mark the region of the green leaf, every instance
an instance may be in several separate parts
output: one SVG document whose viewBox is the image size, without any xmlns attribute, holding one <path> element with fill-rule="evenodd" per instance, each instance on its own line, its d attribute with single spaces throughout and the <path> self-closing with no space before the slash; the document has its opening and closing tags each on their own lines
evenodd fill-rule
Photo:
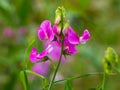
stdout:
<svg viewBox="0 0 120 90">
<path fill-rule="evenodd" d="M 38 77 L 42 79 L 45 79 L 45 77 L 41 75 L 29 70 L 25 70 L 25 71 L 27 74 L 31 74 Z"/>
<path fill-rule="evenodd" d="M 21 71 L 20 74 L 20 78 L 23 84 L 24 88 L 24 90 L 29 90 L 29 86 L 27 76 L 25 71 Z"/>
<path fill-rule="evenodd" d="M 67 80 L 65 85 L 64 90 L 72 90 L 72 81 L 71 80 Z"/>
<path fill-rule="evenodd" d="M 61 83 L 69 80 L 73 80 L 81 78 L 83 78 L 94 75 L 103 75 L 103 72 L 95 72 L 97 73 L 92 73 L 84 74 L 72 77 L 63 79 L 61 80 L 55 81 L 54 84 Z"/>
</svg>

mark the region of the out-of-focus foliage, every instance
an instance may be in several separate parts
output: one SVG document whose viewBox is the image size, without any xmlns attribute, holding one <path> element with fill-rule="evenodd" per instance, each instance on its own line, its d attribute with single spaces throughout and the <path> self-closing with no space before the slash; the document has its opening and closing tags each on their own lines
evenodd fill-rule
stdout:
<svg viewBox="0 0 120 90">
<path fill-rule="evenodd" d="M 70 57 L 66 64 L 61 65 L 60 72 L 61 73 L 63 78 L 82 74 L 87 73 L 95 72 L 99 72 L 103 71 L 103 63 L 102 59 L 104 56 L 104 52 L 107 47 L 110 46 L 114 48 L 118 55 L 119 58 L 120 54 L 120 0 L 0 0 L 0 90 L 23 90 L 23 86 L 21 81 L 19 77 L 20 71 L 24 69 L 25 65 L 24 60 L 25 60 L 29 63 L 27 67 L 29 69 L 31 69 L 31 64 L 29 61 L 29 54 L 31 50 L 32 45 L 33 46 L 37 47 L 40 52 L 43 48 L 40 41 L 38 39 L 36 35 L 37 31 L 37 29 L 42 21 L 46 19 L 51 20 L 53 25 L 54 21 L 55 13 L 55 11 L 58 6 L 64 6 L 66 10 L 66 14 L 69 19 L 70 24 L 79 35 L 80 35 L 85 28 L 86 28 L 90 31 L 91 35 L 91 39 L 84 45 L 79 45 L 77 48 L 79 52 L 74 56 Z M 96 88 L 98 84 L 102 81 L 102 77 L 98 75 L 90 77 L 89 77 L 73 81 L 72 86 L 73 86 L 73 90 L 87 90 L 90 88 Z M 106 90 L 119 90 L 120 88 L 119 82 L 120 80 L 120 76 L 118 75 L 113 76 L 109 75 L 105 87 Z M 29 80 L 30 88 L 32 90 L 39 90 L 40 88 L 41 80 L 36 77 L 37 78 L 30 78 L 33 76 L 29 76 Z M 69 89 L 69 87 L 67 87 L 62 84 L 59 84 L 54 86 L 54 90 L 58 90 Z M 68 84 L 72 84 L 69 82 L 65 83 Z"/>
</svg>

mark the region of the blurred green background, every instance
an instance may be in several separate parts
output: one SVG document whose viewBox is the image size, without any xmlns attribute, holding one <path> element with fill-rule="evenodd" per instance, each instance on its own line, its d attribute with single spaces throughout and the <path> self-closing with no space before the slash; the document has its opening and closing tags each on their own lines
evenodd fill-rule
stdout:
<svg viewBox="0 0 120 90">
<path fill-rule="evenodd" d="M 25 59 L 29 60 L 29 54 L 31 50 L 31 47 L 34 46 L 42 50 L 41 42 L 37 39 L 37 29 L 42 21 L 47 19 L 51 21 L 53 25 L 54 21 L 55 13 L 54 13 L 58 6 L 64 6 L 68 18 L 70 22 L 70 24 L 80 36 L 83 31 L 83 30 L 87 28 L 90 32 L 91 34 L 91 38 L 86 44 L 82 44 L 77 47 L 79 51 L 78 53 L 70 58 L 66 64 L 61 65 L 60 69 L 61 77 L 64 77 L 63 78 L 82 74 L 95 72 L 99 72 L 103 71 L 103 63 L 102 59 L 104 56 L 104 52 L 108 46 L 112 46 L 120 57 L 120 0 L 0 0 L 0 90 L 23 90 L 23 86 L 22 83 L 19 78 L 19 73 L 23 68 Z M 90 88 L 95 88 L 102 81 L 102 77 L 98 75 L 94 76 L 81 79 L 75 80 L 73 82 L 73 90 L 87 90 Z M 104 90 L 120 90 L 120 84 L 119 86 L 120 78 L 120 74 L 113 76 L 108 76 L 105 87 L 106 89 Z M 41 80 L 37 78 L 38 79 L 32 80 L 34 81 L 29 80 L 31 90 L 41 90 L 40 87 Z M 64 88 L 64 82 L 63 84 L 59 84 L 54 86 L 54 90 L 63 90 Z M 31 43 L 35 38 L 35 42 L 28 48 L 27 52 L 26 49 Z"/>
</svg>

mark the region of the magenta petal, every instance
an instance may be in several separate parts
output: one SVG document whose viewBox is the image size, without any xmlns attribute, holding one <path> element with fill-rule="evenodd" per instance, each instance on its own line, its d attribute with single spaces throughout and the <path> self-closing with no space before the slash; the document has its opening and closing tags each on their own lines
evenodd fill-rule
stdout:
<svg viewBox="0 0 120 90">
<path fill-rule="evenodd" d="M 79 38 L 79 37 L 74 30 L 70 27 L 69 26 L 68 33 L 68 41 L 72 44 L 79 44 L 80 43 Z"/>
<path fill-rule="evenodd" d="M 47 48 L 40 53 L 37 52 L 36 48 L 32 48 L 32 52 L 30 54 L 30 61 L 34 63 L 40 60 L 41 60 L 46 56 L 48 56 L 46 55 L 52 51 L 52 49 L 49 45 Z"/>
<path fill-rule="evenodd" d="M 61 47 L 58 42 L 55 41 L 51 43 L 51 47 L 53 47 L 53 49 L 48 55 L 48 56 L 51 60 L 55 61 L 55 62 L 59 60 L 61 51 Z M 62 56 L 62 62 L 66 61 L 65 60 L 64 56 Z"/>
<path fill-rule="evenodd" d="M 57 25 L 54 25 L 53 27 L 53 31 L 57 36 L 59 34 L 57 30 Z"/>
<path fill-rule="evenodd" d="M 76 45 L 70 44 L 67 46 L 69 47 L 68 50 L 69 54 L 72 54 L 70 55 L 77 53 Z"/>
<path fill-rule="evenodd" d="M 45 20 L 41 23 L 40 27 L 43 29 L 51 28 L 51 22 L 49 20 Z"/>
<path fill-rule="evenodd" d="M 80 38 L 80 42 L 84 44 L 85 43 L 90 39 L 90 34 L 88 30 L 86 29 L 85 29 L 81 37 Z"/>
<path fill-rule="evenodd" d="M 39 28 L 38 31 L 38 38 L 41 40 L 45 40 L 47 37 L 45 33 L 42 28 Z"/>
<path fill-rule="evenodd" d="M 38 57 L 39 55 L 36 49 L 36 47 L 35 49 L 33 46 L 32 51 L 30 54 L 30 61 L 33 62 L 33 63 L 38 61 L 39 60 L 41 59 Z"/>
<path fill-rule="evenodd" d="M 68 38 L 66 37 L 65 36 L 64 45 L 64 50 L 68 50 L 67 51 L 71 56 L 71 54 L 75 54 L 77 52 L 76 45 L 74 44 L 72 44 L 68 42 Z"/>
<path fill-rule="evenodd" d="M 32 66 L 32 71 L 39 74 L 44 76 L 48 74 L 50 64 L 47 60 L 46 62 L 41 62 L 34 64 L 33 68 Z"/>
<path fill-rule="evenodd" d="M 54 37 L 54 34 L 51 26 L 51 22 L 48 20 L 46 20 L 42 22 L 38 30 L 38 36 L 40 40 L 45 40 L 50 39 L 48 40 L 52 41 Z"/>
<path fill-rule="evenodd" d="M 37 57 L 44 58 L 48 53 L 48 51 L 46 50 L 42 51 Z"/>
</svg>

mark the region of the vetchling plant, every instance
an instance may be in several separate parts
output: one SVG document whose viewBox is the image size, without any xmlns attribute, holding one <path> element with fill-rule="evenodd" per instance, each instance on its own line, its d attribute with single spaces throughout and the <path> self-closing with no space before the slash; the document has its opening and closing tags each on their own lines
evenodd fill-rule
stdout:
<svg viewBox="0 0 120 90">
<path fill-rule="evenodd" d="M 32 72 L 31 70 L 27 70 L 27 68 L 26 66 L 22 72 L 21 71 L 21 76 L 24 77 L 23 83 L 25 88 L 25 90 L 30 90 L 28 81 L 27 74 L 31 74 L 38 77 L 42 79 L 42 86 L 41 84 L 42 90 L 52 90 L 53 85 L 57 84 L 58 83 L 66 82 L 65 88 L 63 89 L 68 90 L 72 90 L 71 81 L 75 79 L 86 77 L 93 75 L 103 75 L 103 79 L 102 83 L 95 88 L 91 88 L 90 90 L 104 90 L 106 77 L 107 75 L 112 74 L 113 69 L 118 70 L 116 66 L 118 63 L 118 57 L 113 49 L 109 47 L 106 51 L 104 59 L 104 71 L 102 72 L 90 73 L 82 75 L 71 77 L 55 81 L 55 78 L 59 70 L 60 64 L 63 62 L 68 62 L 65 60 L 69 55 L 73 55 L 77 53 L 76 45 L 77 47 L 77 45 L 86 43 L 90 38 L 90 34 L 88 30 L 86 28 L 80 36 L 73 30 L 74 29 L 70 26 L 69 21 L 66 16 L 65 9 L 62 7 L 58 7 L 55 13 L 55 18 L 54 25 L 51 25 L 51 23 L 49 20 L 45 20 L 43 21 L 38 29 L 37 33 L 38 39 L 42 41 L 43 43 L 44 50 L 43 51 L 39 53 L 35 47 L 32 47 L 32 49 L 30 55 L 30 62 L 35 63 L 32 69 Z M 57 65 L 53 65 L 55 68 L 51 80 L 47 80 L 47 79 L 45 76 L 50 68 L 49 69 L 50 65 L 54 64 L 54 62 L 57 62 Z M 29 48 L 28 46 L 27 50 Z"/>
</svg>

